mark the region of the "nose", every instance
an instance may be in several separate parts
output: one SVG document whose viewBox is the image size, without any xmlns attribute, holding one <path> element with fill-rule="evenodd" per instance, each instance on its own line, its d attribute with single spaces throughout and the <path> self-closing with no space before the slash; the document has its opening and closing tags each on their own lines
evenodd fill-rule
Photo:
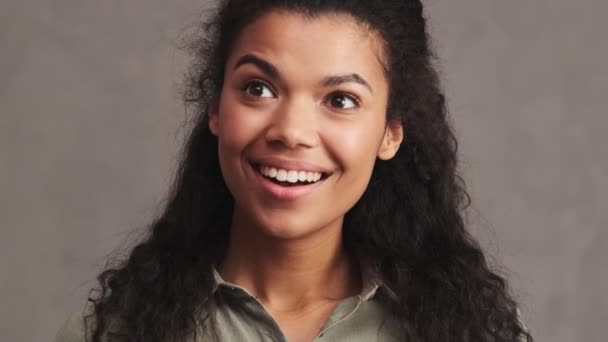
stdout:
<svg viewBox="0 0 608 342">
<path fill-rule="evenodd" d="M 278 106 L 273 115 L 269 127 L 266 132 L 266 140 L 269 144 L 276 145 L 282 145 L 290 149 L 315 147 L 318 143 L 319 139 L 315 116 L 315 107 L 313 102 L 302 99 L 294 99 L 289 101 L 285 101 L 282 105 Z"/>
</svg>

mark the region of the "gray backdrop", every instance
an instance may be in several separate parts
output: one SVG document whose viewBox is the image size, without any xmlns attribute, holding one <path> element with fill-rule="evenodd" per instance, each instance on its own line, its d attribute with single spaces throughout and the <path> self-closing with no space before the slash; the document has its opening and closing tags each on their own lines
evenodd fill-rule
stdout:
<svg viewBox="0 0 608 342">
<path fill-rule="evenodd" d="M 3 341 L 49 341 L 69 313 L 80 307 L 108 253 L 128 239 L 130 232 L 146 225 L 160 206 L 174 170 L 185 115 L 178 93 L 185 58 L 172 44 L 186 24 L 195 22 L 204 2 L 195 0 L 159 1 L 4 0 L 0 4 L 0 251 L 1 283 L 0 336 Z M 472 229 L 498 263 L 505 265 L 529 328 L 539 341 L 601 341 L 608 316 L 606 263 L 608 256 L 607 212 L 608 162 L 604 132 L 608 127 L 606 110 L 608 49 L 606 45 L 608 3 L 604 0 L 427 0 L 435 46 L 439 54 L 450 107 L 461 142 L 463 169 L 473 198 Z"/>
</svg>

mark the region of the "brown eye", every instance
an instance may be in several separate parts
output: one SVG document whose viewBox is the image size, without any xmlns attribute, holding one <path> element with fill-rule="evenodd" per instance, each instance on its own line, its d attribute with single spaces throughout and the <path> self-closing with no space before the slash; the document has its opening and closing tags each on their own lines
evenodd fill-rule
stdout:
<svg viewBox="0 0 608 342">
<path fill-rule="evenodd" d="M 241 89 L 247 94 L 255 97 L 270 98 L 275 97 L 273 92 L 268 85 L 263 82 L 259 81 L 251 81 L 244 85 L 245 86 Z"/>
<path fill-rule="evenodd" d="M 358 100 L 354 97 L 346 94 L 335 94 L 330 97 L 329 102 L 330 105 L 335 108 L 342 109 L 348 109 L 355 108 L 359 106 Z"/>
</svg>

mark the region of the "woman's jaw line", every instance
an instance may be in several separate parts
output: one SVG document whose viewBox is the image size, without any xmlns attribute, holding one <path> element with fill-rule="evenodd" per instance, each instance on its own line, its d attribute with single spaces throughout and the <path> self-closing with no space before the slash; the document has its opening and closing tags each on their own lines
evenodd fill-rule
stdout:
<svg viewBox="0 0 608 342">
<path fill-rule="evenodd" d="M 248 254 L 271 257 L 286 257 L 305 260 L 314 255 L 340 250 L 343 248 L 342 234 L 344 215 L 317 227 L 310 227 L 305 231 L 292 234 L 283 234 L 277 231 L 291 231 L 290 227 L 277 228 L 265 227 L 263 222 L 259 222 L 251 217 L 251 213 L 247 213 L 237 204 L 234 209 L 229 236 L 229 246 L 241 256 Z M 274 261 L 280 264 L 284 259 Z M 285 221 L 280 224 L 290 224 Z"/>
<path fill-rule="evenodd" d="M 341 229 L 318 230 L 313 234 L 294 239 L 282 239 L 263 233 L 249 225 L 244 226 L 241 218 L 234 218 L 230 236 L 230 241 L 226 257 L 218 267 L 220 274 L 228 281 L 244 287 L 254 293 L 267 304 L 274 303 L 280 306 L 291 306 L 302 300 L 330 297 L 343 297 L 344 289 L 333 288 L 328 292 L 327 283 L 335 283 L 337 276 L 341 282 L 346 279 L 346 274 L 350 274 L 352 265 L 343 263 L 349 260 L 343 247 Z M 341 226 L 342 221 L 334 223 Z"/>
</svg>

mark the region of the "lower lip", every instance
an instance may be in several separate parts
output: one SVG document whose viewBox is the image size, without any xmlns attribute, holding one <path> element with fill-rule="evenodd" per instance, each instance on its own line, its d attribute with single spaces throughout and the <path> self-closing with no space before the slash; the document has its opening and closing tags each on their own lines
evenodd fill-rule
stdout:
<svg viewBox="0 0 608 342">
<path fill-rule="evenodd" d="M 251 166 L 254 173 L 258 182 L 261 186 L 264 192 L 274 198 L 281 200 L 290 200 L 290 201 L 298 199 L 308 195 L 321 185 L 325 180 L 318 181 L 318 182 L 305 185 L 300 185 L 284 186 L 277 184 L 261 175 L 260 173 Z"/>
</svg>

